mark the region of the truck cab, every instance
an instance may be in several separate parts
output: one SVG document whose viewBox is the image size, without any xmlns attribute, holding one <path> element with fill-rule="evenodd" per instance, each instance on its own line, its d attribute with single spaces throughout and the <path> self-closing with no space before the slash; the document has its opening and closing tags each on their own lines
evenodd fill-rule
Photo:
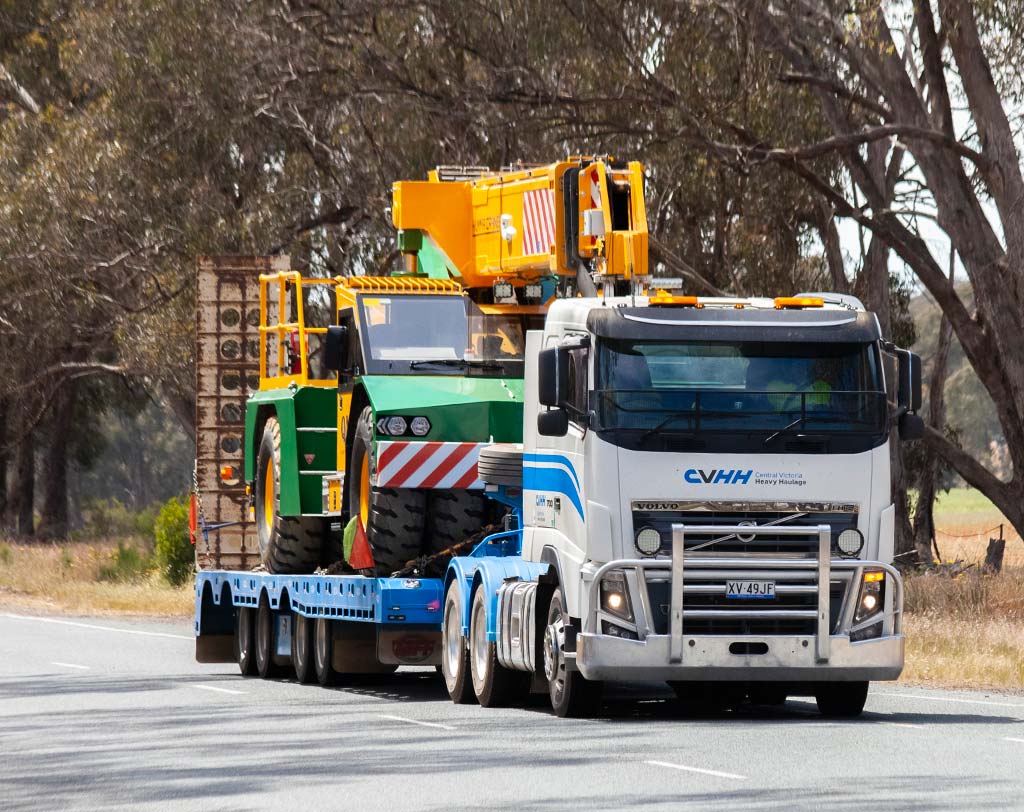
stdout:
<svg viewBox="0 0 1024 812">
<path fill-rule="evenodd" d="M 813 695 L 826 713 L 860 713 L 870 680 L 895 680 L 903 668 L 902 581 L 894 566 L 894 509 L 890 492 L 890 442 L 920 436 L 920 366 L 917 357 L 884 341 L 876 318 L 852 297 L 830 294 L 734 299 L 674 296 L 662 291 L 649 296 L 565 299 L 552 304 L 543 331 L 528 334 L 522 483 L 522 559 L 546 567 L 539 579 L 554 585 L 550 607 L 535 606 L 537 645 L 557 711 L 579 712 L 596 685 L 607 680 L 665 680 L 685 699 L 718 685 L 761 696 Z M 499 593 L 496 614 L 502 618 L 507 600 Z"/>
</svg>

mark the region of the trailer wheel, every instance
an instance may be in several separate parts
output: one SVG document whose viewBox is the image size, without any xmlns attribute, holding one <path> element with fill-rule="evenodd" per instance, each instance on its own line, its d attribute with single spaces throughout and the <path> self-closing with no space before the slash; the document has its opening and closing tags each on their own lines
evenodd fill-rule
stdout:
<svg viewBox="0 0 1024 812">
<path fill-rule="evenodd" d="M 488 505 L 486 497 L 481 491 L 439 489 L 430 491 L 428 498 L 426 541 L 426 553 L 432 555 L 453 547 L 479 531 L 488 524 Z"/>
<path fill-rule="evenodd" d="M 257 460 L 255 495 L 257 535 L 262 562 L 270 573 L 312 573 L 320 560 L 326 525 L 322 518 L 314 517 L 286 517 L 280 515 L 281 441 L 280 424 L 275 416 L 266 420 Z"/>
<path fill-rule="evenodd" d="M 561 589 L 557 588 L 553 593 L 549 605 L 543 643 L 544 672 L 548 681 L 550 702 L 556 715 L 560 717 L 581 717 L 591 715 L 599 709 L 603 686 L 601 682 L 586 680 L 580 672 L 567 670 L 564 654 L 565 628 L 569 621 Z"/>
<path fill-rule="evenodd" d="M 256 669 L 261 678 L 268 679 L 278 676 L 279 668 L 274 661 L 274 614 L 269 605 L 269 602 L 265 595 L 261 599 L 257 612 L 255 653 Z"/>
<path fill-rule="evenodd" d="M 330 619 L 322 617 L 317 617 L 313 625 L 313 656 L 316 678 L 320 685 L 326 687 L 334 684 L 337 676 L 332 664 L 333 656 L 333 632 Z"/>
<path fill-rule="evenodd" d="M 819 711 L 823 716 L 838 718 L 850 718 L 859 716 L 862 712 L 867 699 L 869 684 L 866 680 L 861 682 L 846 682 L 826 683 L 818 687 L 815 693 L 816 700 Z"/>
<path fill-rule="evenodd" d="M 233 638 L 235 655 L 242 676 L 252 676 L 256 674 L 254 651 L 254 610 L 248 607 L 239 607 L 235 619 L 234 640 Z"/>
<path fill-rule="evenodd" d="M 474 695 L 482 707 L 497 707 L 524 702 L 529 694 L 531 679 L 531 673 L 504 668 L 497 660 L 497 643 L 487 641 L 486 600 L 483 587 L 475 591 L 471 612 L 470 635 L 470 650 L 469 655 Z"/>
<path fill-rule="evenodd" d="M 291 658 L 297 681 L 303 685 L 313 681 L 315 674 L 313 659 L 313 639 L 314 621 L 296 612 L 293 616 L 293 623 L 291 645 Z"/>
<path fill-rule="evenodd" d="M 453 583 L 446 594 L 442 633 L 442 659 L 441 670 L 449 696 L 455 704 L 470 704 L 475 698 L 471 681 L 469 653 L 461 631 L 462 623 L 462 614 L 460 590 L 458 584 Z"/>
<path fill-rule="evenodd" d="M 424 534 L 426 515 L 426 496 L 423 491 L 412 489 L 379 488 L 371 485 L 372 447 L 372 407 L 366 406 L 361 413 L 353 441 L 350 469 L 353 477 L 349 490 L 349 516 L 359 515 L 374 559 L 376 576 L 387 576 L 400 569 L 409 561 L 419 556 Z"/>
</svg>

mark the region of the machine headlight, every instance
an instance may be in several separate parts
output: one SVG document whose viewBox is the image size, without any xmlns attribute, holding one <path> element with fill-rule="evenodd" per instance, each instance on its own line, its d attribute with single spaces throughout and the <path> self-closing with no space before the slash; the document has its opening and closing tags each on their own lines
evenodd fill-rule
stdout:
<svg viewBox="0 0 1024 812">
<path fill-rule="evenodd" d="M 884 609 L 885 595 L 885 572 L 880 570 L 869 570 L 864 572 L 861 587 L 857 608 L 854 617 L 854 622 L 861 622 L 880 612 Z"/>
<path fill-rule="evenodd" d="M 410 429 L 413 435 L 418 436 L 425 436 L 431 431 L 431 425 L 428 419 L 422 416 L 417 416 L 412 418 L 410 425 Z"/>
<path fill-rule="evenodd" d="M 602 579 L 600 591 L 601 595 L 601 603 L 603 610 L 618 617 L 628 620 L 632 620 L 632 615 L 626 579 L 622 572 L 608 574 Z"/>
<path fill-rule="evenodd" d="M 407 423 L 404 417 L 398 416 L 392 416 L 387 419 L 385 426 L 387 433 L 392 436 L 401 436 L 407 431 Z"/>
<path fill-rule="evenodd" d="M 845 557 L 850 558 L 856 557 L 861 551 L 864 545 L 864 538 L 862 533 L 856 528 L 847 528 L 840 533 L 837 540 L 837 547 L 840 554 Z"/>
<path fill-rule="evenodd" d="M 642 555 L 649 556 L 654 555 L 661 549 L 662 541 L 660 532 L 654 528 L 650 527 L 644 527 L 637 532 L 635 540 L 635 545 L 637 549 Z"/>
</svg>

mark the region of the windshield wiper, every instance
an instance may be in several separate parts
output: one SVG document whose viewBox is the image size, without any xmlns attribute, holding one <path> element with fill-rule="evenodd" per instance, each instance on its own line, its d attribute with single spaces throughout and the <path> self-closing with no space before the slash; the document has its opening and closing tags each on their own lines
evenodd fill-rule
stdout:
<svg viewBox="0 0 1024 812">
<path fill-rule="evenodd" d="M 668 416 L 658 424 L 652 428 L 643 433 L 639 439 L 640 444 L 644 443 L 646 439 L 660 431 L 676 420 L 682 418 L 688 418 L 692 416 L 688 413 L 680 412 Z M 691 436 L 695 436 L 693 432 L 691 431 L 687 433 Z"/>
<path fill-rule="evenodd" d="M 456 359 L 436 359 L 432 360 L 419 360 L 410 362 L 410 368 L 414 369 L 429 365 L 463 368 L 490 369 L 502 369 L 501 364 L 495 361 Z"/>
<path fill-rule="evenodd" d="M 794 421 L 786 426 L 770 435 L 763 441 L 763 445 L 767 446 L 768 445 L 777 438 L 788 433 L 805 422 L 805 416 L 802 415 Z"/>
</svg>

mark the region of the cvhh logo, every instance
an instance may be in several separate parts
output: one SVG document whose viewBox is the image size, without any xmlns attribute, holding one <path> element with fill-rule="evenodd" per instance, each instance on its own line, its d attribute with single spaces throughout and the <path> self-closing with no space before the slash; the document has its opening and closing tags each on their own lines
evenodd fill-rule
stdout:
<svg viewBox="0 0 1024 812">
<path fill-rule="evenodd" d="M 714 469 L 707 471 L 700 469 L 687 469 L 684 474 L 684 479 L 687 483 L 696 484 L 714 484 L 741 485 L 748 484 L 753 473 L 752 469 L 745 470 L 733 469 Z"/>
</svg>

